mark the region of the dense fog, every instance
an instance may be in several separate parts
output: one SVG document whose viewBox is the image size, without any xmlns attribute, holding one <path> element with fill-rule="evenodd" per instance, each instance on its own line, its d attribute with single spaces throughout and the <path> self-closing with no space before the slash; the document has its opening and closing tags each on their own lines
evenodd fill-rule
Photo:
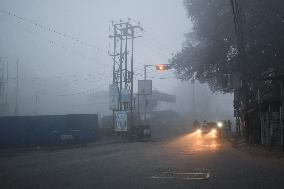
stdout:
<svg viewBox="0 0 284 189">
<path fill-rule="evenodd" d="M 0 40 L 0 50 L 1 62 L 5 67 L 3 73 L 7 79 L 5 83 L 5 90 L 2 94 L 2 115 L 15 115 L 16 111 L 17 65 L 18 58 L 18 115 L 39 115 L 85 113 L 97 113 L 103 116 L 113 114 L 109 109 L 108 86 L 112 81 L 112 60 L 108 53 L 113 43 L 110 38 L 110 21 L 131 18 L 134 23 L 140 22 L 144 30 L 141 34 L 141 38 L 135 40 L 134 68 L 135 75 L 134 92 L 137 93 L 137 81 L 143 78 L 145 64 L 156 64 L 167 63 L 174 53 L 178 52 L 182 48 L 186 33 L 191 30 L 191 25 L 181 0 L 135 1 L 130 0 L 118 1 L 111 0 L 105 1 L 101 0 L 91 1 L 37 1 L 1 0 L 0 23 L 1 31 Z M 158 72 L 153 68 L 148 68 L 147 73 L 148 79 L 153 79 L 153 90 L 177 96 L 175 103 L 160 102 L 153 110 L 172 110 L 187 118 L 204 120 L 209 119 L 232 119 L 232 95 L 217 93 L 213 94 L 209 89 L 207 84 L 193 83 L 189 81 L 181 81 L 175 78 L 174 69 L 163 72 Z M 72 36 L 76 40 L 71 40 L 67 36 Z M 76 42 L 77 38 L 84 42 Z M 83 43 L 94 45 L 92 47 Z"/>
</svg>

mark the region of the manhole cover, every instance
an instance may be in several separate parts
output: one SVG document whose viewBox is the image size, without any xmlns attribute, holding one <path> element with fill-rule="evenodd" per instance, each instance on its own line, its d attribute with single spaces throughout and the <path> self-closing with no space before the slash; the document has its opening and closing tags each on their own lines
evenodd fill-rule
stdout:
<svg viewBox="0 0 284 189">
<path fill-rule="evenodd" d="M 176 179 L 193 180 L 204 180 L 209 178 L 210 176 L 210 175 L 209 171 L 204 169 L 198 170 L 189 171 L 185 171 L 174 169 L 168 169 L 168 170 L 160 172 L 155 175 L 150 177 L 150 179 Z"/>
</svg>

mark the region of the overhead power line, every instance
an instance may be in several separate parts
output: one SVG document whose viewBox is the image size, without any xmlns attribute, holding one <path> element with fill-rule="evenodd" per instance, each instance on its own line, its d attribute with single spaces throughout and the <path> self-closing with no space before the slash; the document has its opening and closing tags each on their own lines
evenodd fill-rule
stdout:
<svg viewBox="0 0 284 189">
<path fill-rule="evenodd" d="M 167 45 L 161 42 L 155 37 L 153 35 L 146 31 L 144 31 L 144 34 L 147 34 L 145 36 L 147 39 L 147 35 L 152 41 L 153 42 L 155 42 L 157 46 L 158 46 L 164 50 L 168 52 L 168 51 L 172 51 L 171 50 L 169 47 L 169 45 Z"/>
<path fill-rule="evenodd" d="M 159 56 L 160 58 L 165 59 L 169 57 L 170 56 L 164 53 L 165 52 L 160 51 L 151 45 L 149 44 L 151 43 L 146 43 L 146 41 L 141 40 L 141 43 L 140 44 L 153 55 L 155 56 Z"/>
<path fill-rule="evenodd" d="M 145 44 L 144 47 L 146 44 L 146 48 L 148 47 L 150 48 L 160 55 L 165 56 L 170 56 L 167 54 L 169 53 L 163 50 L 159 47 L 155 45 L 149 40 L 147 40 L 143 38 L 141 41 L 144 43 L 141 45 Z"/>
<path fill-rule="evenodd" d="M 87 90 L 75 92 L 70 93 L 66 93 L 57 95 L 56 96 L 64 97 L 69 96 L 75 96 L 79 95 L 92 94 L 97 90 L 108 85 L 109 85 L 109 81 L 108 81 L 106 82 L 105 82 L 101 85 L 95 88 Z"/>
<path fill-rule="evenodd" d="M 0 11 L 3 13 L 12 17 L 14 17 L 22 21 L 33 25 L 43 30 L 51 32 L 61 36 L 65 38 L 81 44 L 92 48 L 105 53 L 108 53 L 107 50 L 104 49 L 96 46 L 96 45 L 93 44 L 82 40 L 76 37 L 69 34 L 68 34 L 61 32 L 49 27 L 42 24 L 38 23 L 26 18 L 20 16 L 12 12 L 5 10 L 1 8 L 0 7 Z"/>
<path fill-rule="evenodd" d="M 94 57 L 92 57 L 88 55 L 82 53 L 76 49 L 72 47 L 64 45 L 62 43 L 55 41 L 57 40 L 50 39 L 43 35 L 41 32 L 37 31 L 33 31 L 30 27 L 23 23 L 18 20 L 19 21 L 16 21 L 22 28 L 24 30 L 28 33 L 35 37 L 45 41 L 49 43 L 49 44 L 57 47 L 60 48 L 65 51 L 80 57 L 87 60 L 88 61 L 92 62 L 92 63 L 100 61 L 98 58 Z"/>
<path fill-rule="evenodd" d="M 59 43 L 54 40 L 48 39 L 37 33 L 29 29 L 25 28 L 23 29 L 29 33 L 34 36 L 42 39 L 48 42 L 52 45 L 56 46 L 62 49 L 78 56 L 82 58 L 92 62 L 98 59 L 95 59 L 97 58 L 86 56 L 88 55 L 83 54 L 77 50 L 71 47 L 68 47 L 64 45 L 59 44 Z"/>
<path fill-rule="evenodd" d="M 144 29 L 143 30 L 144 37 L 148 38 L 147 37 L 148 35 L 149 40 L 153 41 L 151 42 L 153 45 L 153 42 L 157 44 L 154 46 L 156 46 L 163 49 L 164 51 L 168 52 L 172 51 L 171 48 L 169 48 L 171 45 L 163 43 L 159 40 L 158 39 L 158 38 L 146 29 L 149 27 L 145 26 L 145 24 L 141 24 L 141 25 Z M 134 21 L 138 22 L 140 22 L 135 19 L 131 19 Z"/>
</svg>

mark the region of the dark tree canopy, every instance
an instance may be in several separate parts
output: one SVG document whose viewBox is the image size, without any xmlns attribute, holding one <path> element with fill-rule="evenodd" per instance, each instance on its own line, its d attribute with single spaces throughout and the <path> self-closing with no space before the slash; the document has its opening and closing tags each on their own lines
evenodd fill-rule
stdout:
<svg viewBox="0 0 284 189">
<path fill-rule="evenodd" d="M 189 19 L 193 22 L 193 30 L 186 35 L 186 40 L 181 51 L 176 54 L 172 57 L 171 62 L 175 68 L 177 77 L 183 80 L 189 80 L 196 79 L 203 83 L 206 82 L 213 91 L 228 91 L 226 84 L 226 75 L 231 75 L 240 73 L 240 63 L 238 60 L 238 51 L 234 26 L 232 8 L 229 0 L 185 0 L 184 5 L 187 11 Z M 284 74 L 284 0 L 239 0 L 238 2 L 241 8 L 243 24 L 244 48 L 246 57 L 244 73 L 251 81 L 257 80 L 268 76 Z"/>
</svg>

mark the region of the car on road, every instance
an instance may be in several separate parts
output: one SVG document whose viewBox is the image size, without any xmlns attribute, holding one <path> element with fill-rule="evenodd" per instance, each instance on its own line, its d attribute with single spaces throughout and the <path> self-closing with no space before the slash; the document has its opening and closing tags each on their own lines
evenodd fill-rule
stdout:
<svg viewBox="0 0 284 189">
<path fill-rule="evenodd" d="M 216 122 L 204 122 L 200 124 L 199 125 L 199 126 L 196 132 L 201 136 L 209 136 L 213 138 L 219 137 L 220 135 L 220 128 L 219 130 L 218 126 Z"/>
<path fill-rule="evenodd" d="M 149 140 L 151 137 L 151 129 L 149 125 L 141 125 L 139 126 L 134 128 L 134 132 L 133 136 L 135 139 L 142 140 Z"/>
</svg>

